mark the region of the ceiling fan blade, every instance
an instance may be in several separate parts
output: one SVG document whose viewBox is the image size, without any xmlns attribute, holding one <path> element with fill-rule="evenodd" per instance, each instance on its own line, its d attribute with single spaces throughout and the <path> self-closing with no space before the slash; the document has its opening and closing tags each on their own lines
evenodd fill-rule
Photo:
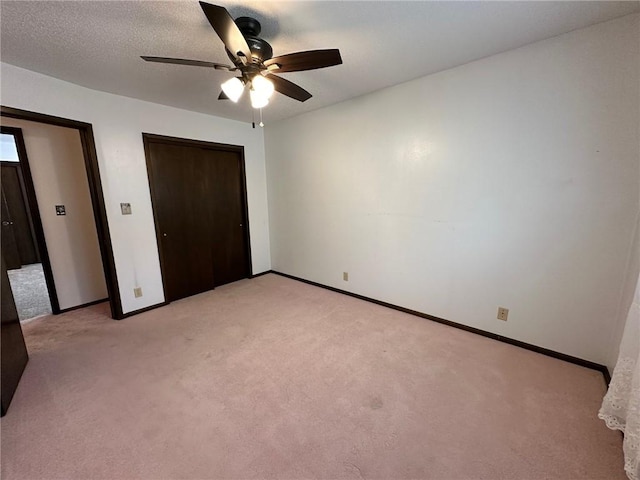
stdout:
<svg viewBox="0 0 640 480">
<path fill-rule="evenodd" d="M 267 68 L 271 65 L 279 65 L 277 72 L 279 73 L 301 71 L 328 67 L 336 65 L 342 64 L 341 56 L 338 49 L 329 49 L 325 50 L 317 50 L 298 52 L 271 58 L 263 63 Z"/>
<path fill-rule="evenodd" d="M 171 64 L 205 67 L 231 71 L 235 70 L 235 68 L 228 65 L 221 64 L 210 62 L 194 60 L 175 58 L 161 57 L 145 56 L 141 56 L 142 59 L 149 62 L 153 62 Z"/>
<path fill-rule="evenodd" d="M 313 96 L 301 87 L 289 81 L 275 75 L 269 75 L 268 78 L 273 82 L 274 88 L 278 92 L 296 100 L 303 102 L 307 100 Z"/>
<path fill-rule="evenodd" d="M 219 95 L 218 100 L 228 100 L 229 98 L 225 93 L 224 91 L 221 91 Z"/>
<path fill-rule="evenodd" d="M 225 46 L 235 57 L 239 57 L 239 51 L 250 63 L 252 57 L 250 49 L 244 37 L 227 10 L 223 7 L 200 1 L 200 5 L 210 24 L 223 42 Z"/>
</svg>

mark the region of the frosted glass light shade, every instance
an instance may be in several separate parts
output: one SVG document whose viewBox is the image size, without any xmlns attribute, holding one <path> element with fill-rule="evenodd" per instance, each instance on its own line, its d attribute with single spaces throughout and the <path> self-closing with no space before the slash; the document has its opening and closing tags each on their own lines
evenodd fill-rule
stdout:
<svg viewBox="0 0 640 480">
<path fill-rule="evenodd" d="M 228 98 L 234 102 L 237 102 L 241 96 L 244 90 L 244 85 L 240 79 L 236 77 L 233 77 L 222 84 L 221 87 L 223 91 Z"/>
<path fill-rule="evenodd" d="M 268 105 L 269 101 L 269 98 L 263 95 L 258 91 L 257 91 L 252 88 L 250 91 L 250 95 L 251 103 L 252 107 L 256 109 L 262 108 Z"/>
<path fill-rule="evenodd" d="M 256 75 L 252 80 L 252 88 L 261 98 L 265 98 L 268 100 L 274 92 L 274 86 L 272 82 L 266 78 L 261 75 Z"/>
</svg>

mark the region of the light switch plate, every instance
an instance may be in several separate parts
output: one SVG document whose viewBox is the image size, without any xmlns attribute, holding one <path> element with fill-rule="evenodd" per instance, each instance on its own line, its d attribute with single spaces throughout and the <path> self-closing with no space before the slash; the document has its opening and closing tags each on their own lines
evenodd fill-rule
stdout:
<svg viewBox="0 0 640 480">
<path fill-rule="evenodd" d="M 122 215 L 130 215 L 132 214 L 131 205 L 130 203 L 121 203 L 121 209 Z"/>
</svg>

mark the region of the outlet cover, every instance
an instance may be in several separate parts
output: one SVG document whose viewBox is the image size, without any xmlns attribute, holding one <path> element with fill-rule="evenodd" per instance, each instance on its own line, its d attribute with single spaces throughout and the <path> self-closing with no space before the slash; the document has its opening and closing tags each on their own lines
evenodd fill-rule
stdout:
<svg viewBox="0 0 640 480">
<path fill-rule="evenodd" d="M 498 311 L 497 318 L 498 320 L 507 321 L 508 319 L 508 317 L 509 309 L 502 307 L 498 307 Z"/>
<path fill-rule="evenodd" d="M 349 280 L 348 276 L 349 276 L 348 272 L 343 272 L 343 279 L 344 281 L 348 281 Z"/>
<path fill-rule="evenodd" d="M 129 203 L 121 203 L 121 209 L 122 215 L 131 215 L 132 213 L 131 208 L 131 204 Z"/>
<path fill-rule="evenodd" d="M 143 296 L 142 292 L 142 288 L 140 287 L 136 287 L 132 290 L 134 290 L 134 294 L 135 298 L 138 298 Z"/>
</svg>

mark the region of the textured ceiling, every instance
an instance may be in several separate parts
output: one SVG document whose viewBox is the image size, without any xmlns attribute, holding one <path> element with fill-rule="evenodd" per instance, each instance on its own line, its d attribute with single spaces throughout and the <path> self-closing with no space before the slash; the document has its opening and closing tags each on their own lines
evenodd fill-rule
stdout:
<svg viewBox="0 0 640 480">
<path fill-rule="evenodd" d="M 298 1 L 294 2 L 237 0 L 220 2 L 235 17 L 244 15 L 256 17 L 262 24 L 262 37 L 272 44 L 275 56 L 308 49 L 340 48 L 344 64 L 321 70 L 281 74 L 311 92 L 315 96 L 304 104 L 276 94 L 264 112 L 265 122 L 279 120 L 543 39 L 640 10 L 640 2 L 466 2 Z M 69 2 L 1 1 L 0 6 L 0 60 L 8 63 L 94 89 L 247 122 L 251 121 L 251 109 L 245 96 L 240 104 L 217 100 L 220 83 L 230 77 L 230 73 L 206 68 L 148 63 L 141 60 L 140 55 L 178 57 L 229 64 L 221 42 L 206 20 L 196 0 L 167 2 L 153 1 L 75 1 Z"/>
</svg>

